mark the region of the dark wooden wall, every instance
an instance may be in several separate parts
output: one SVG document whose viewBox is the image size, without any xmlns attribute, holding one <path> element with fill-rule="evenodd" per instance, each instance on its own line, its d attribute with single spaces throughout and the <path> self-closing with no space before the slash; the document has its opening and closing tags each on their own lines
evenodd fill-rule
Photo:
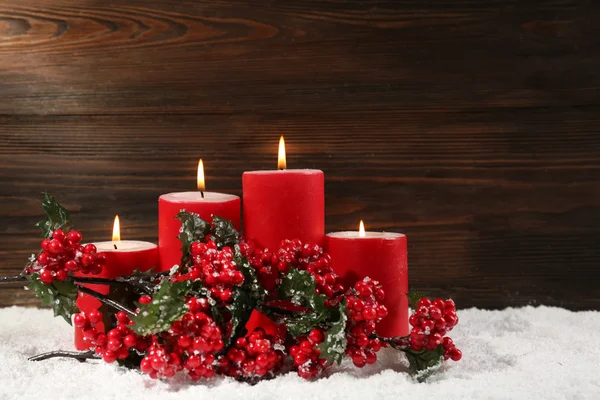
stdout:
<svg viewBox="0 0 600 400">
<path fill-rule="evenodd" d="M 243 170 L 275 167 L 278 136 L 286 135 L 289 167 L 321 168 L 326 172 L 327 230 L 353 229 L 362 217 L 370 229 L 402 231 L 408 235 L 411 285 L 433 295 L 452 295 L 461 306 L 499 307 L 530 304 L 547 304 L 579 309 L 600 307 L 600 6 L 594 0 L 391 0 L 387 1 L 285 0 L 277 1 L 191 0 L 0 0 L 0 274 L 16 273 L 39 244 L 33 224 L 42 216 L 38 201 L 43 190 L 50 191 L 71 210 L 76 224 L 91 241 L 108 238 L 114 213 L 121 214 L 124 238 L 156 240 L 157 197 L 163 192 L 193 190 L 197 157 L 205 158 L 209 189 L 240 194 Z M 17 286 L 0 288 L 0 305 L 38 303 Z"/>
</svg>

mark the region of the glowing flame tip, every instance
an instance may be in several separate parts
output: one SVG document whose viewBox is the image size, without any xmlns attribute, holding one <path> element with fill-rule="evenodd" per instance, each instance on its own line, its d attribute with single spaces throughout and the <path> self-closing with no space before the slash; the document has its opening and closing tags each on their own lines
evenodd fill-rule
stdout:
<svg viewBox="0 0 600 400">
<path fill-rule="evenodd" d="M 363 220 L 361 220 L 359 226 L 359 237 L 365 237 L 365 229 Z"/>
<path fill-rule="evenodd" d="M 120 241 L 120 222 L 119 217 L 120 216 L 116 215 L 114 221 L 113 227 L 112 240 L 115 241 Z"/>
<path fill-rule="evenodd" d="M 278 157 L 278 169 L 286 169 L 287 165 L 286 164 L 286 154 L 284 138 L 282 135 L 280 138 L 279 144 Z"/>
<path fill-rule="evenodd" d="M 197 173 L 197 189 L 200 191 L 205 191 L 205 182 L 204 173 L 203 160 L 199 158 Z"/>
</svg>

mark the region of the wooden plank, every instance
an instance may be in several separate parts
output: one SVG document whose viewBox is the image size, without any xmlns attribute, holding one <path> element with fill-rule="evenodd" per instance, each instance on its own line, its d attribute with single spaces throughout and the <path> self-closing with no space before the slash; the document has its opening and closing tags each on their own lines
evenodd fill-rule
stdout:
<svg viewBox="0 0 600 400">
<path fill-rule="evenodd" d="M 361 218 L 374 230 L 403 231 L 409 235 L 411 285 L 436 295 L 452 295 L 465 306 L 497 307 L 543 303 L 581 309 L 600 305 L 600 290 L 597 286 L 600 231 L 600 142 L 596 110 L 557 115 L 541 110 L 536 113 L 512 112 L 513 119 L 498 115 L 424 111 L 420 113 L 365 112 L 353 114 L 190 116 L 0 117 L 0 238 L 0 274 L 16 273 L 39 244 L 33 226 L 42 213 L 37 201 L 42 190 L 52 191 L 71 211 L 77 225 L 91 241 L 109 237 L 113 215 L 120 213 L 125 237 L 156 241 L 157 196 L 170 191 L 193 190 L 197 157 L 205 157 L 208 189 L 240 194 L 243 170 L 274 167 L 278 135 L 285 134 L 288 147 L 288 161 L 292 167 L 320 167 L 326 171 L 327 230 L 354 229 Z M 33 303 L 14 290 L 0 290 L 0 305 Z"/>
<path fill-rule="evenodd" d="M 548 0 L 531 3 L 471 0 L 455 4 L 448 2 L 395 1 L 383 2 L 286 1 L 218 2 L 209 1 L 127 0 L 83 2 L 70 0 L 25 0 L 18 2 L 0 1 L 0 93 L 10 101 L 0 102 L 0 114 L 15 115 L 178 113 L 195 114 L 279 113 L 375 110 L 379 111 L 452 110 L 475 112 L 479 110 L 586 107 L 597 103 L 596 89 L 600 84 L 597 40 L 600 21 L 597 4 L 582 0 Z"/>
</svg>

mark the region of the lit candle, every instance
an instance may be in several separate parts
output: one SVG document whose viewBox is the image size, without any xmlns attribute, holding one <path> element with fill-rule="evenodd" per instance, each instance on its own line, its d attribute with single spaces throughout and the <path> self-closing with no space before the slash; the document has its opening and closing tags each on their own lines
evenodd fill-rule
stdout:
<svg viewBox="0 0 600 400">
<path fill-rule="evenodd" d="M 322 244 L 324 236 L 324 175 L 321 170 L 307 169 L 286 169 L 286 157 L 284 140 L 282 135 L 279 144 L 278 170 L 253 171 L 243 172 L 243 201 L 244 229 L 245 237 L 255 242 L 258 248 L 267 248 L 274 250 L 278 248 L 283 239 L 299 239 L 305 243 L 316 244 Z"/>
<path fill-rule="evenodd" d="M 112 279 L 122 276 L 127 276 L 136 270 L 145 271 L 158 267 L 159 263 L 159 259 L 158 248 L 156 244 L 144 241 L 124 240 L 120 240 L 120 221 L 118 215 L 114 219 L 112 240 L 108 241 L 92 243 L 96 246 L 98 253 L 104 253 L 106 257 L 106 264 L 104 265 L 101 273 L 96 275 L 79 275 L 82 276 Z M 102 304 L 95 298 L 86 294 L 79 293 L 76 303 L 77 307 L 82 311 L 87 312 L 98 309 Z M 88 348 L 88 344 L 83 340 L 83 331 L 79 328 L 75 327 L 75 347 L 79 350 L 84 350 Z M 94 284 L 87 284 L 83 286 L 103 294 L 109 294 L 110 287 L 106 285 Z M 102 324 L 98 325 L 100 330 L 104 329 Z"/>
<path fill-rule="evenodd" d="M 160 265 L 162 270 L 168 270 L 179 264 L 182 256 L 181 249 L 181 243 L 177 237 L 180 233 L 181 223 L 176 217 L 180 211 L 184 210 L 188 212 L 195 213 L 210 223 L 213 215 L 219 216 L 230 220 L 238 230 L 239 229 L 240 219 L 240 198 L 234 195 L 205 191 L 205 182 L 203 162 L 201 158 L 198 163 L 197 182 L 197 191 L 185 192 L 178 192 L 161 195 L 158 200 L 159 220 L 158 218 L 159 233 Z"/>
<path fill-rule="evenodd" d="M 326 251 L 331 255 L 332 268 L 340 277 L 341 283 L 348 287 L 367 276 L 381 284 L 385 292 L 385 297 L 383 304 L 388 308 L 388 314 L 379 325 L 377 331 L 381 336 L 405 336 L 409 334 L 408 323 L 408 302 L 406 294 L 408 290 L 407 245 L 406 236 L 400 233 L 372 232 L 365 231 L 362 220 L 358 231 L 350 231 L 336 232 L 326 235 Z"/>
</svg>

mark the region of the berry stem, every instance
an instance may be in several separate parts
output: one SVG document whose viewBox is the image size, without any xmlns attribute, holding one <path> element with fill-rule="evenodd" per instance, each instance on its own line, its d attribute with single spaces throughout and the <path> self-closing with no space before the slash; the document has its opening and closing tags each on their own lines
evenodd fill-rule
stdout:
<svg viewBox="0 0 600 400">
<path fill-rule="evenodd" d="M 16 276 L 4 276 L 0 277 L 0 284 L 4 283 L 23 282 L 27 281 L 27 278 L 24 276 L 18 275 Z"/>
<path fill-rule="evenodd" d="M 119 303 L 100 293 L 90 289 L 83 286 L 79 286 L 78 289 L 81 292 L 89 295 L 97 299 L 101 302 L 118 310 L 124 312 L 130 316 L 135 316 L 137 315 L 134 311 L 123 305 Z"/>
<path fill-rule="evenodd" d="M 75 359 L 81 362 L 84 362 L 88 359 L 97 359 L 101 358 L 95 355 L 94 351 L 86 351 L 82 352 L 66 351 L 59 350 L 57 351 L 52 351 L 36 355 L 27 359 L 30 361 L 42 361 L 44 360 L 58 357 L 71 358 Z"/>
</svg>

